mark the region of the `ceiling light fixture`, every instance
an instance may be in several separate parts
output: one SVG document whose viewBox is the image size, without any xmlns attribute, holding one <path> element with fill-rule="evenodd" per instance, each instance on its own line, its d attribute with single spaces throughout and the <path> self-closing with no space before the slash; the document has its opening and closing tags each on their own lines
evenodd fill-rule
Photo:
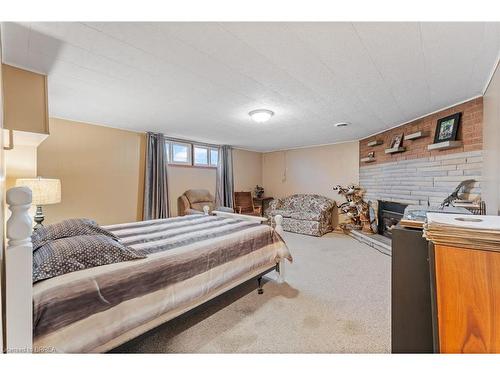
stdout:
<svg viewBox="0 0 500 375">
<path fill-rule="evenodd" d="M 252 111 L 251 112 L 250 110 L 249 115 L 254 122 L 260 123 L 267 122 L 274 114 L 274 112 L 270 110 L 264 109 L 257 109 Z"/>
<path fill-rule="evenodd" d="M 351 123 L 345 122 L 340 122 L 333 125 L 336 127 L 346 127 Z"/>
</svg>

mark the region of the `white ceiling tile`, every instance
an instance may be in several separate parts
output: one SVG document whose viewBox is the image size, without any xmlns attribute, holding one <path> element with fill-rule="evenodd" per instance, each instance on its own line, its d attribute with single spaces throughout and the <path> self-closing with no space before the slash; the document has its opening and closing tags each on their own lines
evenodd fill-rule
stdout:
<svg viewBox="0 0 500 375">
<path fill-rule="evenodd" d="M 30 31 L 29 27 L 23 26 L 22 25 L 10 22 L 2 23 L 2 53 L 4 61 L 9 61 L 12 63 L 20 62 L 25 64 L 28 58 L 29 42 Z M 15 48 L 9 47 L 8 49 L 7 46 L 15 46 Z"/>
<path fill-rule="evenodd" d="M 483 89 L 500 50 L 500 29 L 498 23 L 254 23 L 37 23 L 3 23 L 4 62 L 49 74 L 49 111 L 52 116 L 140 131 L 161 131 L 169 135 L 237 146 L 262 151 L 358 139 L 476 95 Z M 254 124 L 248 116 L 249 111 L 260 107 L 272 109 L 276 115 L 266 124 Z M 334 128 L 333 124 L 342 121 L 352 122 L 348 128 Z"/>
<path fill-rule="evenodd" d="M 406 116 L 411 118 L 417 116 L 419 108 L 430 106 L 430 92 L 428 84 L 419 23 L 392 23 L 388 25 L 384 23 L 359 23 L 354 26 L 376 67 L 388 88 L 399 105 L 403 110 Z M 406 74 L 409 70 L 413 74 Z"/>
<path fill-rule="evenodd" d="M 438 107 L 450 102 L 456 102 L 478 94 L 477 85 L 470 85 L 470 79 L 477 61 L 480 55 L 482 42 L 485 36 L 483 23 L 422 23 L 422 35 L 426 61 L 429 71 L 429 81 L 432 102 Z M 490 67 L 495 63 L 490 60 Z"/>
</svg>

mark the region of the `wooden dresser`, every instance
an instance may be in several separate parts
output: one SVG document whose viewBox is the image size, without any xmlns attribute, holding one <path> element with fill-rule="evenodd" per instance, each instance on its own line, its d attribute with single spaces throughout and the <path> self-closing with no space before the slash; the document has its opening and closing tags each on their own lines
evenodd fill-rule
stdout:
<svg viewBox="0 0 500 375">
<path fill-rule="evenodd" d="M 500 353 L 500 241 L 495 245 L 495 229 L 490 226 L 484 236 L 472 241 L 471 236 L 464 232 L 464 237 L 458 232 L 448 239 L 446 238 L 436 241 L 430 238 L 434 243 L 430 243 L 429 247 L 433 310 L 434 341 L 435 351 L 442 353 Z M 470 245 L 465 244 L 460 241 L 470 242 Z M 477 216 L 482 219 L 486 216 Z M 453 242 L 459 243 L 457 247 Z M 483 246 L 489 250 L 482 249 Z"/>
<path fill-rule="evenodd" d="M 435 329 L 435 345 L 440 353 L 500 353 L 500 252 L 496 252 L 461 248 L 443 245 L 431 246 L 431 257 L 433 265 L 431 270 L 435 284 L 434 295 Z"/>
</svg>

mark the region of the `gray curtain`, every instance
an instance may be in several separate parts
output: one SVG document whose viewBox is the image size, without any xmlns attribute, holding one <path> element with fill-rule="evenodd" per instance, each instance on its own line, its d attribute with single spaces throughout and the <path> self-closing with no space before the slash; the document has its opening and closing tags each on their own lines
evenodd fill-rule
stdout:
<svg viewBox="0 0 500 375">
<path fill-rule="evenodd" d="M 146 159 L 145 177 L 144 192 L 144 201 L 143 220 L 149 220 L 169 217 L 168 189 L 167 178 L 167 159 L 165 139 L 163 134 L 147 132 Z"/>
<path fill-rule="evenodd" d="M 225 145 L 219 149 L 219 154 L 217 170 L 216 189 L 216 206 L 233 207 L 233 196 L 234 192 L 233 175 L 232 150 L 231 146 Z"/>
</svg>

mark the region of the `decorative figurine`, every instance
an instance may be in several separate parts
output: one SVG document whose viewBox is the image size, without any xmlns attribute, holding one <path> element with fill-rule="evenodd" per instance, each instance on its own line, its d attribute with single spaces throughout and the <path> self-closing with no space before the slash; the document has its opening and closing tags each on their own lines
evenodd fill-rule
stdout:
<svg viewBox="0 0 500 375">
<path fill-rule="evenodd" d="M 374 226 L 370 219 L 370 205 L 363 200 L 364 193 L 363 189 L 356 185 L 349 185 L 345 187 L 338 185 L 332 188 L 337 191 L 341 195 L 345 197 L 346 201 L 339 206 L 340 211 L 350 219 L 350 223 L 343 223 L 339 226 L 345 231 L 356 229 L 360 229 L 365 232 L 369 233 L 373 233 Z"/>
</svg>

